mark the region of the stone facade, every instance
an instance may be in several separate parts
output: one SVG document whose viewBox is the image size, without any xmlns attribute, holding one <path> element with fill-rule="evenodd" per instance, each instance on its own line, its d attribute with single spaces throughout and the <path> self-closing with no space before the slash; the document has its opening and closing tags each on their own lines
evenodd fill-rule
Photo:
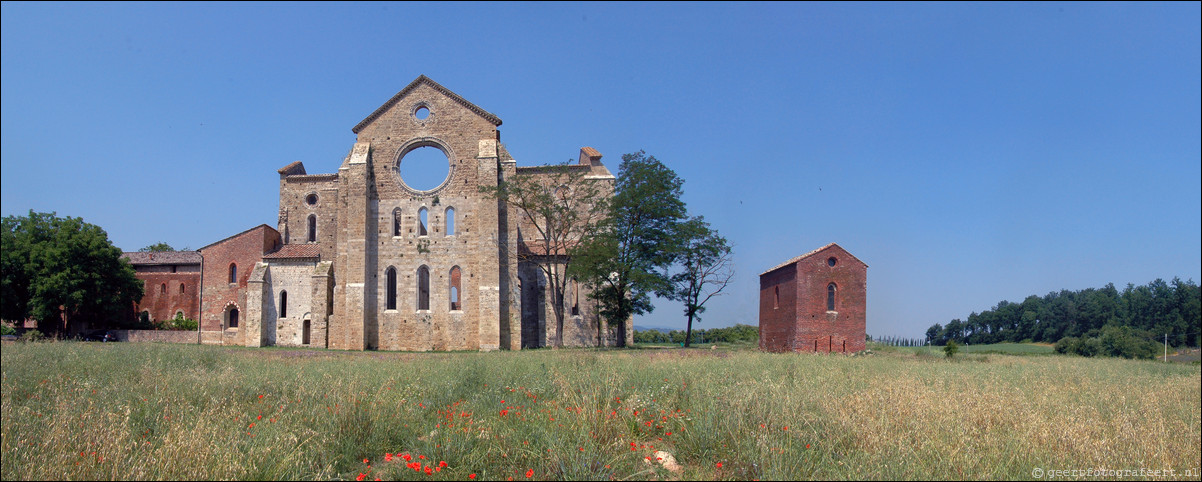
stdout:
<svg viewBox="0 0 1202 482">
<path fill-rule="evenodd" d="M 760 274 L 760 314 L 759 318 L 760 348 L 765 351 L 836 352 L 857 352 L 865 349 L 866 331 L 866 291 L 867 265 L 836 244 L 832 243 L 793 259 Z"/>
<path fill-rule="evenodd" d="M 483 350 L 531 348 L 550 345 L 556 337 L 552 297 L 536 266 L 540 259 L 518 255 L 519 240 L 536 238 L 515 209 L 483 192 L 520 173 L 538 176 L 537 168 L 520 168 L 500 140 L 501 119 L 421 75 L 352 129 L 357 139 L 335 173 L 310 174 L 299 160 L 279 169 L 279 217 L 276 229 L 263 225 L 202 248 L 203 290 L 200 339 L 205 343 L 248 345 L 310 346 L 352 350 Z M 601 322 L 584 289 L 573 284 L 565 300 L 565 346 L 620 345 L 633 339 L 632 323 L 625 323 L 625 333 L 616 333 Z M 436 150 L 446 156 L 447 175 L 437 186 L 410 186 L 400 174 L 407 155 L 418 149 Z M 614 179 L 594 148 L 582 148 L 576 169 L 611 193 Z M 237 270 L 232 282 L 226 272 Z"/>
</svg>

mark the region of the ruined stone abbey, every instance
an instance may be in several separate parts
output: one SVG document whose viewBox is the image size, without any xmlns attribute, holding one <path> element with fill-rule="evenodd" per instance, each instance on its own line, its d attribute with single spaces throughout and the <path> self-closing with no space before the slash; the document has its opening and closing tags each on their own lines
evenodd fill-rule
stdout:
<svg viewBox="0 0 1202 482">
<path fill-rule="evenodd" d="M 199 298 L 200 343 L 213 344 L 307 346 L 355 350 L 478 350 L 517 349 L 553 345 L 556 325 L 546 281 L 533 263 L 546 262 L 521 251 L 525 243 L 538 242 L 527 221 L 513 208 L 481 191 L 520 173 L 537 173 L 537 168 L 520 167 L 499 141 L 499 118 L 422 75 L 352 128 L 358 138 L 334 173 L 309 173 L 299 160 L 279 169 L 279 218 L 276 226 L 261 225 L 199 249 L 200 287 L 192 296 Z M 564 300 L 564 344 L 568 346 L 626 345 L 633 337 L 631 322 L 619 333 L 602 323 L 582 287 L 571 282 Z M 449 167 L 446 177 L 438 186 L 421 191 L 405 183 L 400 168 L 409 153 L 422 148 L 433 148 L 445 154 Z M 584 146 L 574 168 L 612 192 L 613 176 L 602 163 L 598 151 Z M 188 293 L 184 282 L 179 282 L 179 293 Z"/>
</svg>

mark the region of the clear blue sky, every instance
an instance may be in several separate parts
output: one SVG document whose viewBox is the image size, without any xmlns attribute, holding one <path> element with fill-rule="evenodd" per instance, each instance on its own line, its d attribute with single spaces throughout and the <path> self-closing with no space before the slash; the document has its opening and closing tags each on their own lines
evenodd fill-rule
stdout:
<svg viewBox="0 0 1202 482">
<path fill-rule="evenodd" d="M 615 171 L 622 154 L 644 149 L 680 174 L 691 213 L 703 215 L 736 246 L 736 282 L 709 305 L 700 328 L 757 322 L 758 273 L 789 258 L 835 241 L 869 264 L 868 332 L 919 337 L 929 326 L 1028 295 L 1180 277 L 1200 281 L 1201 222 L 1200 3 L 1010 4 L 507 4 L 219 4 L 4 3 L 2 7 L 2 214 L 57 211 L 104 227 L 117 247 L 131 251 L 159 241 L 193 249 L 259 224 L 276 224 L 279 168 L 300 159 L 310 172 L 335 172 L 355 139 L 350 128 L 422 73 L 503 119 L 502 138 L 521 166 L 561 162 L 592 145 Z M 680 305 L 662 300 L 638 325 L 684 328 Z"/>
</svg>

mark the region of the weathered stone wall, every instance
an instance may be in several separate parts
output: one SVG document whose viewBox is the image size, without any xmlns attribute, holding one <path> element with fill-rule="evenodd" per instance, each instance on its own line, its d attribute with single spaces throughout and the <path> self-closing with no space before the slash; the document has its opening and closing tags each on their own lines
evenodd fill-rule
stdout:
<svg viewBox="0 0 1202 482">
<path fill-rule="evenodd" d="M 338 182 L 336 174 L 291 175 L 281 174 L 280 187 L 280 217 L 278 229 L 285 244 L 301 244 L 309 242 L 309 216 L 315 217 L 316 223 L 315 243 L 320 244 L 322 259 L 334 260 L 336 253 L 336 233 L 339 223 L 337 216 Z"/>
<path fill-rule="evenodd" d="M 312 312 L 313 276 L 316 260 L 297 260 L 273 260 L 268 263 L 268 272 L 270 279 L 270 299 L 274 302 L 264 308 L 264 323 L 275 328 L 268 329 L 267 344 L 281 346 L 303 346 L 303 321 L 307 318 L 312 320 Z M 287 292 L 287 309 L 282 313 L 282 295 Z M 312 332 L 312 323 L 309 330 Z"/>
<path fill-rule="evenodd" d="M 119 341 L 126 342 L 153 342 L 187 344 L 194 344 L 198 343 L 198 335 L 196 331 L 156 330 L 109 330 Z"/>
</svg>

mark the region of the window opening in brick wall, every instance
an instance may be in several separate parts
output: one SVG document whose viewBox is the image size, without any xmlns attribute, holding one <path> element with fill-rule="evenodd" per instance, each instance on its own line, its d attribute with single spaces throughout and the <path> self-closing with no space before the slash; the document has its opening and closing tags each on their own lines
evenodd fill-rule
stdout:
<svg viewBox="0 0 1202 482">
<path fill-rule="evenodd" d="M 774 289 L 774 309 L 778 309 L 779 307 L 779 286 L 775 286 Z"/>
<path fill-rule="evenodd" d="M 386 309 L 391 310 L 395 310 L 397 307 L 397 275 L 395 267 L 389 267 L 386 271 Z"/>
<path fill-rule="evenodd" d="M 837 258 L 835 257 L 829 257 L 827 261 L 828 266 L 833 267 L 837 264 Z"/>
<path fill-rule="evenodd" d="M 184 294 L 186 292 L 185 285 L 186 284 L 181 283 L 179 287 L 180 294 Z"/>
<path fill-rule="evenodd" d="M 460 297 L 461 293 L 461 271 L 459 267 L 455 266 L 450 270 L 449 277 L 450 310 L 454 311 L 462 310 Z"/>
<path fill-rule="evenodd" d="M 226 328 L 237 328 L 239 324 L 239 310 L 233 307 L 229 307 L 226 312 Z"/>
<path fill-rule="evenodd" d="M 835 303 L 837 287 L 835 283 L 831 282 L 833 283 L 828 284 L 827 291 L 827 311 L 835 311 Z"/>
<path fill-rule="evenodd" d="M 171 267 L 171 271 L 172 273 L 176 273 L 177 271 L 177 267 L 176 265 L 172 265 Z"/>
<path fill-rule="evenodd" d="M 305 201 L 308 205 L 314 205 L 317 203 L 318 199 L 317 195 L 311 193 L 306 196 Z"/>
<path fill-rule="evenodd" d="M 308 218 L 308 242 L 316 242 L 317 219 L 316 215 L 310 215 Z"/>
<path fill-rule="evenodd" d="M 280 291 L 279 304 L 279 318 L 287 318 L 287 290 Z"/>
<path fill-rule="evenodd" d="M 455 231 L 455 209 L 452 207 L 448 207 L 445 212 L 446 218 L 445 234 L 448 236 L 452 236 L 456 234 Z"/>
<path fill-rule="evenodd" d="M 166 285 L 164 282 L 160 287 L 160 294 L 165 294 L 166 292 Z"/>
<path fill-rule="evenodd" d="M 311 320 L 307 318 L 303 320 L 302 335 L 302 345 L 310 345 L 311 324 Z"/>
<path fill-rule="evenodd" d="M 429 269 L 423 265 L 417 270 L 417 281 L 418 285 L 417 296 L 417 310 L 429 310 Z"/>
<path fill-rule="evenodd" d="M 393 236 L 401 236 L 402 224 L 402 212 L 400 208 L 394 209 L 392 214 L 393 222 Z"/>
<path fill-rule="evenodd" d="M 428 235 L 428 212 L 427 208 L 423 207 L 419 209 L 418 224 L 418 236 L 424 236 Z"/>
<path fill-rule="evenodd" d="M 229 267 L 229 277 L 228 275 L 230 285 L 237 283 L 237 268 L 235 263 L 231 263 Z"/>
</svg>

